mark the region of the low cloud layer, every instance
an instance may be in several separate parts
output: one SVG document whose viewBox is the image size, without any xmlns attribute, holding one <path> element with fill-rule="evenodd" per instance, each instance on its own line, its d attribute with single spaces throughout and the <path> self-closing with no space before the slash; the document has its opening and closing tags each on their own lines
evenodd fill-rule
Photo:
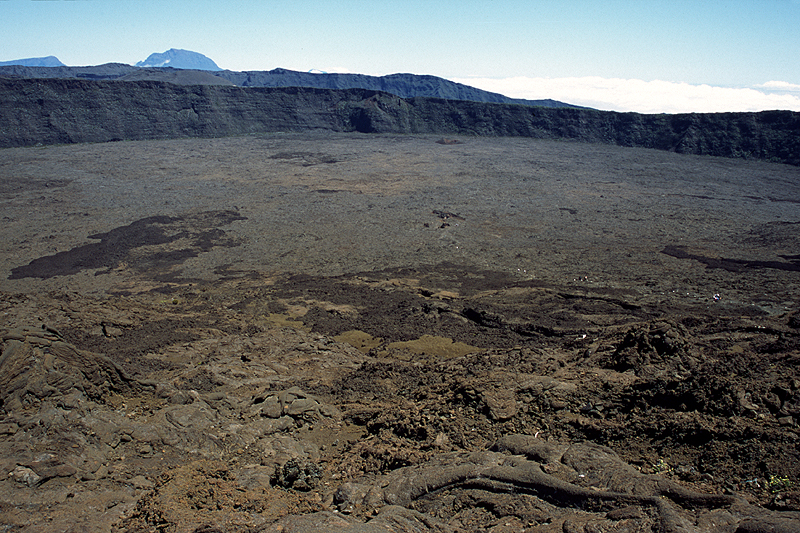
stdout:
<svg viewBox="0 0 800 533">
<path fill-rule="evenodd" d="M 603 110 L 645 113 L 736 112 L 772 110 L 778 109 L 800 111 L 800 85 L 779 81 L 771 81 L 757 86 L 736 88 L 661 81 L 591 77 L 551 78 L 514 77 L 510 78 L 457 78 L 452 81 L 515 98 L 535 100 L 550 99 Z"/>
</svg>

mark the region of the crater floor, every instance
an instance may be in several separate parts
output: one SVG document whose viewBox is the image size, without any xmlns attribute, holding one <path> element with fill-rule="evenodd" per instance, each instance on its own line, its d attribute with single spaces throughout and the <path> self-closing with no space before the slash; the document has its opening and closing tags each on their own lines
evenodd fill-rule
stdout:
<svg viewBox="0 0 800 533">
<path fill-rule="evenodd" d="M 222 138 L 56 146 L 0 150 L 0 334 L 0 505 L 3 527 L 24 531 L 329 531 L 758 531 L 799 529 L 800 302 L 800 169 L 792 166 L 609 146 L 527 139 L 303 133 Z"/>
</svg>

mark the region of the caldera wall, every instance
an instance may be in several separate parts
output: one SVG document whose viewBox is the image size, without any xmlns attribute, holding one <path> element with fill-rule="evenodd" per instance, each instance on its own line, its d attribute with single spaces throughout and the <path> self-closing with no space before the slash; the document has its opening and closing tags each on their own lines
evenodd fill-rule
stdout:
<svg viewBox="0 0 800 533">
<path fill-rule="evenodd" d="M 0 78 L 0 147 L 191 137 L 212 137 L 282 131 L 322 130 L 373 133 L 420 133 L 452 135 L 521 136 L 539 138 L 555 138 L 660 149 L 684 153 L 732 157 L 745 157 L 800 165 L 800 113 L 789 111 L 769 111 L 757 113 L 735 113 L 656 115 L 608 112 L 586 109 L 552 108 L 425 98 L 403 98 L 373 90 L 207 86 L 184 86 L 152 81 L 96 81 L 69 79 L 26 79 Z"/>
</svg>

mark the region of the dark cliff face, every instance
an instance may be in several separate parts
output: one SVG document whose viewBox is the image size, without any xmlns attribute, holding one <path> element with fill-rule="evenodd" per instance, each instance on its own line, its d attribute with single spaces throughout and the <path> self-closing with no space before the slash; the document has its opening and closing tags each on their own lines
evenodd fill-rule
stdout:
<svg viewBox="0 0 800 533">
<path fill-rule="evenodd" d="M 292 89 L 242 88 L 219 86 L 186 86 L 150 81 L 96 81 L 53 79 L 41 80 L 0 80 L 0 146 L 20 146 L 42 144 L 193 137 L 209 137 L 275 131 L 290 131 L 321 128 L 339 131 L 358 130 L 347 122 L 347 106 L 365 99 L 364 91 L 338 91 L 296 88 Z"/>
<path fill-rule="evenodd" d="M 98 81 L 59 79 L 0 79 L 0 147 L 63 143 L 220 136 L 254 133 L 316 129 L 370 133 L 420 133 L 557 138 L 668 150 L 682 153 L 755 158 L 800 165 L 800 113 L 788 111 L 706 114 L 652 115 L 607 112 L 585 109 L 535 107 L 427 98 L 404 98 L 374 90 L 359 89 L 273 88 L 250 88 L 219 86 L 183 86 L 151 81 Z"/>
<path fill-rule="evenodd" d="M 415 115 L 426 118 L 417 128 L 435 133 L 458 133 L 463 134 L 575 139 L 579 141 L 658 149 L 690 154 L 751 158 L 800 165 L 800 113 L 789 111 L 768 111 L 755 113 L 661 114 L 654 115 L 610 112 L 587 109 L 568 109 L 532 108 L 524 106 L 485 104 L 416 98 L 408 100 L 415 108 Z"/>
</svg>

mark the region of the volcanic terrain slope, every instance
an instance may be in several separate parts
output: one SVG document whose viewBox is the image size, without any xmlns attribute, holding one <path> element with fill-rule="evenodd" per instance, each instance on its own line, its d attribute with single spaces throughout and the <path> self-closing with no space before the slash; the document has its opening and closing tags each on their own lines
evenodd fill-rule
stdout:
<svg viewBox="0 0 800 533">
<path fill-rule="evenodd" d="M 519 138 L 302 132 L 220 138 L 80 144 L 0 149 L 0 527 L 3 531 L 258 532 L 783 532 L 800 531 L 800 313 L 800 167 L 605 145 Z"/>
</svg>

